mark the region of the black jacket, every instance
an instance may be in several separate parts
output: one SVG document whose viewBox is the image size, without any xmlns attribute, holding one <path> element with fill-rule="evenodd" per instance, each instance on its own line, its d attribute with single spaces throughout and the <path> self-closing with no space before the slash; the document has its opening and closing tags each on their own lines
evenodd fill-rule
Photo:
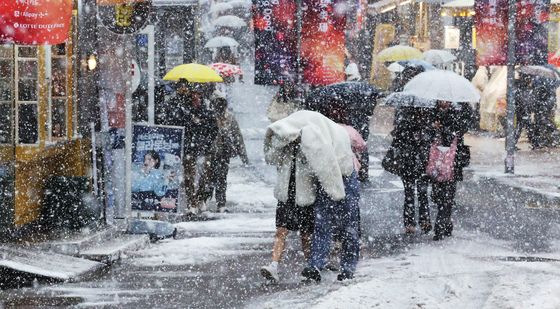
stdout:
<svg viewBox="0 0 560 309">
<path fill-rule="evenodd" d="M 404 179 L 411 180 L 419 179 L 425 172 L 428 159 L 429 150 L 433 135 L 433 131 L 431 129 L 431 125 L 433 121 L 433 113 L 430 109 L 410 108 L 402 108 L 397 110 L 395 120 L 395 127 L 392 132 L 393 140 L 391 146 L 396 155 L 395 156 L 397 169 L 397 175 Z"/>
<path fill-rule="evenodd" d="M 184 127 L 184 155 L 195 155 L 195 156 L 208 154 L 211 149 L 218 132 L 218 128 L 216 118 L 211 110 L 206 105 L 204 101 L 198 106 L 194 106 L 190 95 L 176 94 L 174 97 L 164 103 L 156 116 L 156 124 L 178 126 Z"/>
</svg>

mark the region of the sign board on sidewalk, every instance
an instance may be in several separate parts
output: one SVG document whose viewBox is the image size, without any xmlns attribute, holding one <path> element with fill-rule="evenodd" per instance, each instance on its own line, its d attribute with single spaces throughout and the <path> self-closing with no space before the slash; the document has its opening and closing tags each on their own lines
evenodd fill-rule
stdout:
<svg viewBox="0 0 560 309">
<path fill-rule="evenodd" d="M 0 43 L 10 43 L 32 45 L 41 45 L 43 44 L 54 45 L 62 43 L 66 41 L 68 37 L 72 14 L 72 0 L 2 0 L 0 3 Z"/>
<path fill-rule="evenodd" d="M 132 135 L 132 174 L 131 183 L 132 189 L 131 210 L 171 212 L 177 212 L 177 206 L 179 202 L 179 191 L 180 181 L 183 177 L 182 161 L 183 155 L 183 144 L 184 128 L 171 126 L 159 126 L 134 124 Z"/>
</svg>

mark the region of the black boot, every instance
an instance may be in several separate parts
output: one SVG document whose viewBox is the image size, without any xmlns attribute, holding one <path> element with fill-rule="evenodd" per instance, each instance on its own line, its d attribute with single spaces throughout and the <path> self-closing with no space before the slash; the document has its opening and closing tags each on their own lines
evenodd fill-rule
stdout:
<svg viewBox="0 0 560 309">
<path fill-rule="evenodd" d="M 321 275 L 319 271 L 316 267 L 305 267 L 302 272 L 301 275 L 307 279 L 305 280 L 312 280 L 318 282 L 322 281 L 321 280 Z"/>
</svg>

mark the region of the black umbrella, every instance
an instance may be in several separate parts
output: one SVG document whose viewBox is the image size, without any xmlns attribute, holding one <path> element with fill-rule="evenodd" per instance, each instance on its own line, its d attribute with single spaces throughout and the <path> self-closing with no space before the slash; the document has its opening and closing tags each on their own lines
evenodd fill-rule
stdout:
<svg viewBox="0 0 560 309">
<path fill-rule="evenodd" d="M 310 92 L 306 98 L 304 104 L 307 109 L 320 112 L 324 114 L 330 110 L 334 106 L 340 107 L 344 109 L 350 114 L 357 112 L 361 115 L 366 116 L 371 116 L 376 104 L 376 100 L 380 95 L 380 91 L 375 87 L 367 83 L 359 82 L 342 82 L 318 88 Z"/>
</svg>

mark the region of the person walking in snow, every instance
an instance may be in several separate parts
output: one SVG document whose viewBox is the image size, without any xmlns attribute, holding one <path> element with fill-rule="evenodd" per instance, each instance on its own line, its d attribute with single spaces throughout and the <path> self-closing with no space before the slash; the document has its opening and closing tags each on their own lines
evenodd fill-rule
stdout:
<svg viewBox="0 0 560 309">
<path fill-rule="evenodd" d="M 278 281 L 278 264 L 285 245 L 285 240 L 289 230 L 299 229 L 302 237 L 302 247 L 307 260 L 325 250 L 327 256 L 330 249 L 332 235 L 330 210 L 326 210 L 328 222 L 324 222 L 325 226 L 321 228 L 321 237 L 326 237 L 330 239 L 311 244 L 311 234 L 318 229 L 314 221 L 319 217 L 314 212 L 320 199 L 328 198 L 334 201 L 342 201 L 345 197 L 345 190 L 342 178 L 353 174 L 353 157 L 348 135 L 343 128 L 319 113 L 308 111 L 298 111 L 289 116 L 270 125 L 265 136 L 265 158 L 267 163 L 277 166 L 278 174 L 275 196 L 278 200 L 278 205 L 276 213 L 276 221 L 277 231 L 273 248 L 272 263 L 261 268 L 261 274 L 266 278 L 272 281 Z M 326 265 L 326 255 L 324 261 L 321 260 L 321 269 Z M 357 230 L 355 234 L 357 242 Z"/>
<path fill-rule="evenodd" d="M 218 132 L 218 128 L 216 118 L 210 108 L 208 100 L 211 86 L 206 84 L 191 84 L 184 80 L 179 81 L 176 94 L 172 99 L 166 102 L 160 107 L 156 117 L 156 124 L 167 125 L 180 126 L 184 128 L 184 156 L 183 160 L 184 176 L 184 187 L 189 203 L 190 209 L 192 213 L 198 213 L 200 205 L 195 186 L 196 176 L 196 165 L 198 157 L 208 155 L 210 151 Z"/>
<path fill-rule="evenodd" d="M 273 98 L 272 102 L 267 109 L 267 116 L 271 123 L 275 122 L 288 116 L 299 109 L 300 109 L 300 105 L 296 102 L 297 96 L 297 91 L 296 86 L 293 82 L 289 81 L 284 81 L 280 86 L 277 94 Z"/>
<path fill-rule="evenodd" d="M 405 199 L 404 197 L 403 217 L 405 233 L 413 235 L 416 231 L 416 218 L 415 201 L 417 196 L 418 200 L 419 224 L 421 229 L 425 234 L 432 230 L 429 207 L 428 191 L 429 179 L 426 174 L 426 169 L 432 137 L 430 127 L 432 120 L 432 113 L 429 109 L 413 107 L 402 107 L 396 113 L 395 126 L 391 134 L 393 138 L 391 145 L 383 161 L 383 166 L 391 165 L 394 168 L 388 168 L 389 171 L 399 176 L 403 182 Z"/>
<path fill-rule="evenodd" d="M 460 109 L 453 108 L 451 102 L 443 101 L 438 101 L 434 114 L 432 129 L 433 141 L 437 142 L 444 147 L 449 147 L 455 142 L 457 146 L 453 167 L 453 175 L 451 181 L 432 181 L 432 200 L 436 205 L 438 211 L 434 228 L 434 235 L 433 239 L 436 241 L 452 236 L 453 226 L 451 217 L 454 204 L 457 182 L 463 180 L 463 168 L 469 165 L 470 161 L 470 150 L 464 143 L 464 135 L 472 125 L 473 117 L 472 108 L 467 103 L 460 104 Z"/>
<path fill-rule="evenodd" d="M 218 212 L 226 212 L 226 200 L 227 178 L 231 158 L 239 156 L 244 164 L 249 164 L 248 158 L 242 134 L 237 121 L 232 113 L 228 109 L 227 99 L 220 92 L 215 92 L 215 97 L 212 101 L 212 107 L 217 118 L 218 133 L 211 151 L 205 159 L 203 174 L 199 183 L 198 194 L 200 202 L 205 206 L 208 199 L 215 195 Z"/>
</svg>

